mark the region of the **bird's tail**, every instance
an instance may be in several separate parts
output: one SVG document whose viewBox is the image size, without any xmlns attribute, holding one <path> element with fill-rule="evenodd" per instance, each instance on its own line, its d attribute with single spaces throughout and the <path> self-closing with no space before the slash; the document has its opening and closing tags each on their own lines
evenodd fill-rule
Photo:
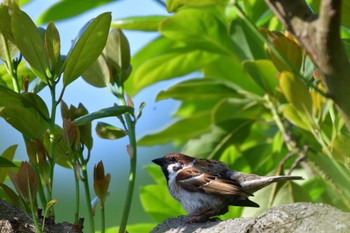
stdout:
<svg viewBox="0 0 350 233">
<path fill-rule="evenodd" d="M 290 180 L 303 180 L 303 177 L 299 176 L 259 176 L 251 174 L 246 174 L 238 172 L 236 172 L 231 176 L 238 180 L 240 184 L 244 190 L 250 193 L 253 193 L 267 186 L 272 183 Z"/>
</svg>

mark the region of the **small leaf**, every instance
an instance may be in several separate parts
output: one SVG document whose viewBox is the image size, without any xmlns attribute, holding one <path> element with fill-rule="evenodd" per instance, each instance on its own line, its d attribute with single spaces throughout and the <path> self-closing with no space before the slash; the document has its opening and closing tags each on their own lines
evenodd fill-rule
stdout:
<svg viewBox="0 0 350 233">
<path fill-rule="evenodd" d="M 101 109 L 95 112 L 93 112 L 75 119 L 73 122 L 77 125 L 82 125 L 97 119 L 108 117 L 113 117 L 119 116 L 125 113 L 133 113 L 134 109 L 134 108 L 127 106 L 115 106 L 113 107 Z"/>
<path fill-rule="evenodd" d="M 108 194 L 108 190 L 111 176 L 108 172 L 105 176 L 104 166 L 102 161 L 101 161 L 96 165 L 94 167 L 94 189 L 95 193 L 100 200 L 101 202 L 101 206 L 104 207 L 104 202 Z"/>
<path fill-rule="evenodd" d="M 9 173 L 12 183 L 14 184 L 17 191 L 20 195 L 21 197 L 26 199 L 29 203 L 34 203 L 39 186 L 39 179 L 38 175 L 34 172 L 33 168 L 30 166 L 28 162 L 22 162 L 17 174 L 15 174 L 11 172 Z"/>
<path fill-rule="evenodd" d="M 22 11 L 18 9 L 13 9 L 12 25 L 12 29 L 14 38 L 17 46 L 21 52 L 24 57 L 31 66 L 37 75 L 41 78 L 43 82 L 46 82 L 46 79 L 42 77 L 51 77 L 48 63 L 44 48 L 44 43 L 39 31 L 34 23 L 27 14 Z"/>
<path fill-rule="evenodd" d="M 127 80 L 130 74 L 131 70 L 130 57 L 131 57 L 130 52 L 130 47 L 128 41 L 126 37 L 120 29 L 114 28 L 109 33 L 106 46 L 103 52 L 105 55 L 107 63 L 111 73 L 111 82 L 116 82 L 120 87 Z"/>
<path fill-rule="evenodd" d="M 17 167 L 16 165 L 9 160 L 3 157 L 0 157 L 0 168 L 4 168 Z"/>
<path fill-rule="evenodd" d="M 143 16 L 131 17 L 119 19 L 112 21 L 112 22 L 111 26 L 126 30 L 148 31 L 158 31 L 159 26 L 160 22 L 165 19 L 169 16 L 154 15 L 150 15 L 152 16 Z"/>
<path fill-rule="evenodd" d="M 276 92 L 276 88 L 278 85 L 278 81 L 277 76 L 278 72 L 270 60 L 256 60 L 254 61 L 246 61 L 242 63 L 244 67 L 259 86 L 263 89 L 268 93 L 274 95 Z"/>
<path fill-rule="evenodd" d="M 44 42 L 45 50 L 48 60 L 49 66 L 51 71 L 53 71 L 54 75 L 58 77 L 60 69 L 59 65 L 61 56 L 60 53 L 60 38 L 59 33 L 56 27 L 53 22 L 50 22 L 47 27 L 46 32 L 45 30 Z"/>
<path fill-rule="evenodd" d="M 280 77 L 280 86 L 282 90 L 282 91 L 289 103 L 290 103 L 294 106 L 296 110 L 300 111 L 302 113 L 306 114 L 306 116 L 312 116 L 312 99 L 309 91 L 301 81 L 300 79 L 296 77 L 293 73 L 287 72 L 283 72 Z"/>
<path fill-rule="evenodd" d="M 0 163 L 0 167 L 4 167 L 3 166 L 8 160 L 11 164 L 10 168 L 11 167 L 17 167 L 17 165 L 12 162 L 15 155 L 15 152 L 18 146 L 19 145 L 13 145 L 9 147 L 1 154 L 0 160 L 2 159 L 6 159 L 5 163 L 1 162 Z M 2 184 L 6 177 L 8 172 L 11 169 L 5 168 L 1 168 L 0 171 L 0 184 L 1 182 Z M 12 166 L 13 165 L 15 166 Z"/>
<path fill-rule="evenodd" d="M 76 39 L 73 46 L 69 52 L 65 61 L 64 67 L 64 73 L 63 78 L 64 86 L 66 86 L 77 78 L 96 60 L 101 53 L 106 43 L 111 20 L 111 13 L 104 13 L 93 19 L 84 26 L 80 34 Z"/>
<path fill-rule="evenodd" d="M 127 133 L 123 130 L 119 128 L 109 124 L 101 122 L 98 122 L 96 126 L 96 132 L 98 136 L 102 138 L 107 139 L 113 140 L 121 138 L 127 135 Z"/>
<path fill-rule="evenodd" d="M 21 204 L 21 200 L 19 196 L 9 187 L 6 184 L 0 183 L 0 188 L 3 190 L 7 197 L 11 202 L 11 204 L 15 206 L 20 209 L 23 209 L 23 205 Z"/>
</svg>

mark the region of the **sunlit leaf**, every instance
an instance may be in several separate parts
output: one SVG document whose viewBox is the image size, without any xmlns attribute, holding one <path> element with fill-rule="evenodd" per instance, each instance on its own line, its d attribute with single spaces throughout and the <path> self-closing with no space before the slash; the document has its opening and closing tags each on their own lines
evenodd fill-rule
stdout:
<svg viewBox="0 0 350 233">
<path fill-rule="evenodd" d="M 184 101 L 185 100 L 189 100 L 212 99 L 216 99 L 234 97 L 238 97 L 239 95 L 233 86 L 230 86 L 230 83 L 224 81 L 206 78 L 204 79 L 192 79 L 181 82 L 172 86 L 166 90 L 159 92 L 156 99 L 157 101 L 168 98 L 171 98 Z"/>
<path fill-rule="evenodd" d="M 227 34 L 228 34 L 226 26 L 221 22 L 215 12 L 192 8 L 189 8 L 178 12 L 174 15 L 166 19 L 161 23 L 160 32 L 165 36 L 175 40 L 181 41 L 192 47 L 206 51 L 222 54 L 231 55 L 236 51 L 241 51 L 238 45 L 234 44 Z"/>
<path fill-rule="evenodd" d="M 302 113 L 296 110 L 294 106 L 290 104 L 285 104 L 281 106 L 281 110 L 285 118 L 287 119 L 293 124 L 305 130 L 310 130 L 310 125 L 307 117 Z"/>
<path fill-rule="evenodd" d="M 84 26 L 81 32 L 80 32 L 66 58 L 63 78 L 63 82 L 65 86 L 66 86 L 80 76 L 98 57 L 101 53 L 106 43 L 111 20 L 111 13 L 103 13 L 90 21 Z"/>
<path fill-rule="evenodd" d="M 146 146 L 169 143 L 170 142 L 177 144 L 183 143 L 190 139 L 191 139 L 209 130 L 210 121 L 210 117 L 209 112 L 193 115 L 193 117 L 185 118 L 177 121 L 159 132 L 142 137 L 138 142 L 139 145 Z"/>
<path fill-rule="evenodd" d="M 124 132 L 126 131 L 119 128 L 109 124 L 101 122 L 98 122 L 96 126 L 96 132 L 99 137 L 106 139 L 112 140 L 121 138 L 127 135 L 127 132 Z"/>
<path fill-rule="evenodd" d="M 112 21 L 112 22 L 111 26 L 126 30 L 148 31 L 158 31 L 159 26 L 160 22 L 168 17 L 169 16 L 156 15 L 152 15 L 150 16 L 143 16 L 131 17 L 119 19 Z"/>
<path fill-rule="evenodd" d="M 64 1 L 59 1 L 57 2 L 49 8 L 38 17 L 37 22 L 38 24 L 42 24 L 46 23 L 50 21 L 55 21 L 55 22 L 77 16 L 80 14 L 93 9 L 99 6 L 105 5 L 106 4 L 110 2 L 112 2 L 112 0 L 84 0 L 84 2 L 83 3 L 78 1 L 72 0 L 62 0 Z"/>
<path fill-rule="evenodd" d="M 264 89 L 267 93 L 274 95 L 276 92 L 276 88 L 278 85 L 278 80 L 277 76 L 278 72 L 270 60 L 256 60 L 254 61 L 245 61 L 243 64 L 244 67 L 259 86 Z"/>
<path fill-rule="evenodd" d="M 170 50 L 166 53 L 152 58 L 148 60 L 138 68 L 132 77 L 133 81 L 133 91 L 138 91 L 150 85 L 158 82 L 164 80 L 166 80 L 182 76 L 197 70 L 203 66 L 215 60 L 218 56 L 199 50 L 195 50 L 188 48 L 182 48 L 180 49 L 176 49 Z"/>
<path fill-rule="evenodd" d="M 348 166 L 349 168 L 350 166 L 350 139 L 348 136 L 344 135 L 340 134 L 342 135 L 339 135 L 333 140 L 332 145 L 333 154 L 334 158 L 338 160 L 339 162 Z"/>
<path fill-rule="evenodd" d="M 312 99 L 310 93 L 307 88 L 298 77 L 296 77 L 293 73 L 287 72 L 283 72 L 280 77 L 280 86 L 282 90 L 283 93 L 288 101 L 289 102 L 294 106 L 296 110 L 300 111 L 302 113 L 307 114 L 307 116 L 311 116 L 312 114 Z"/>
<path fill-rule="evenodd" d="M 167 0 L 166 3 L 167 9 L 169 12 L 173 12 L 174 11 L 178 8 L 182 6 L 198 7 L 202 7 L 207 6 L 218 4 L 222 4 L 226 1 L 220 0 Z"/>
</svg>

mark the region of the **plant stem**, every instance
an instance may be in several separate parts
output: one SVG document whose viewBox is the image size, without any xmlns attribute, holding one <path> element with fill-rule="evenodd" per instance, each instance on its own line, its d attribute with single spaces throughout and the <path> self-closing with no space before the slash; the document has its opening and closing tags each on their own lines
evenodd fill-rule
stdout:
<svg viewBox="0 0 350 233">
<path fill-rule="evenodd" d="M 130 158 L 129 180 L 126 198 L 122 217 L 120 225 L 119 232 L 124 233 L 126 229 L 126 227 L 128 220 L 130 209 L 131 204 L 133 196 L 135 182 L 136 176 L 137 154 L 136 136 L 135 131 L 135 123 L 132 119 L 130 113 L 127 113 L 123 116 L 125 116 L 125 120 L 128 128 L 127 128 L 129 139 L 130 146 L 132 147 L 132 154 L 129 154 Z M 116 96 L 118 96 L 119 100 L 122 105 L 127 105 L 127 104 L 124 98 L 124 91 L 122 87 L 120 89 L 120 94 Z"/>
<path fill-rule="evenodd" d="M 105 233 L 105 214 L 104 203 L 103 205 L 101 201 L 101 233 Z"/>
<path fill-rule="evenodd" d="M 88 211 L 88 216 L 90 224 L 90 231 L 91 233 L 95 233 L 95 227 L 94 220 L 91 203 L 91 199 L 89 186 L 87 168 L 87 161 L 85 161 L 82 157 L 82 162 L 81 166 L 83 176 L 81 180 L 83 181 L 85 193 L 86 199 L 86 203 Z"/>
<path fill-rule="evenodd" d="M 78 172 L 76 167 L 77 163 L 76 159 L 74 159 L 73 169 L 74 173 L 75 183 L 75 188 L 76 202 L 76 206 L 75 215 L 74 224 L 78 224 L 79 217 L 80 201 L 80 196 L 79 179 Z"/>
</svg>

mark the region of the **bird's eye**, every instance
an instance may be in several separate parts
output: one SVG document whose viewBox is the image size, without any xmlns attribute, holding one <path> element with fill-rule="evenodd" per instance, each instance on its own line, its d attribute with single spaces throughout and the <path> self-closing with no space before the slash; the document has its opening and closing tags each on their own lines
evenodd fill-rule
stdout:
<svg viewBox="0 0 350 233">
<path fill-rule="evenodd" d="M 171 157 L 170 160 L 170 162 L 176 162 L 176 159 L 173 157 Z"/>
</svg>

